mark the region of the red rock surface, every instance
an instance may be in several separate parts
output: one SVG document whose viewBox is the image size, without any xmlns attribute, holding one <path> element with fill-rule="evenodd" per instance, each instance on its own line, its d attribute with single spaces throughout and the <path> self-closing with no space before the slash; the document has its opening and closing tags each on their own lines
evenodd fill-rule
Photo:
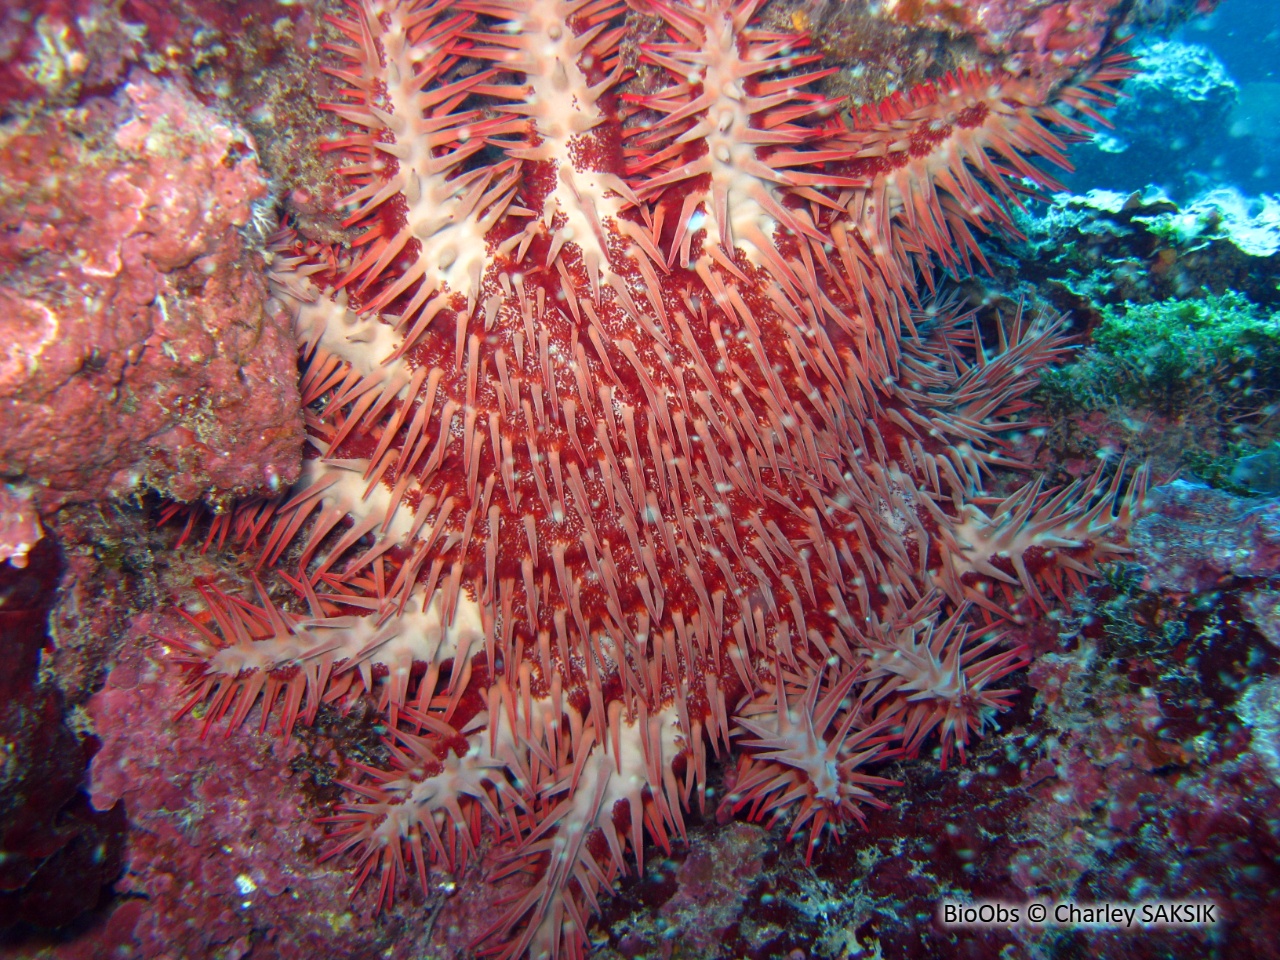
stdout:
<svg viewBox="0 0 1280 960">
<path fill-rule="evenodd" d="M 0 475 L 40 485 L 37 502 L 44 511 L 65 502 L 125 495 L 149 486 L 179 501 L 233 496 L 293 481 L 299 467 L 301 426 L 296 385 L 296 349 L 287 321 L 270 310 L 262 260 L 243 230 L 268 188 L 248 137 L 191 98 L 180 86 L 139 74 L 115 96 L 12 121 L 0 129 L 0 383 L 0 416 L 9 427 L 0 438 Z"/>
</svg>

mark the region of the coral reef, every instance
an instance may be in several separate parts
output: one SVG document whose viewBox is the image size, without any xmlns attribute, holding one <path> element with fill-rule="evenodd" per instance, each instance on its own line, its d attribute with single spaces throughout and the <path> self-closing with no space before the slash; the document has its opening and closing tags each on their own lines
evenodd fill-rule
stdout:
<svg viewBox="0 0 1280 960">
<path fill-rule="evenodd" d="M 141 53 L 145 32 L 132 18 L 122 15 L 123 0 L 14 0 L 0 9 L 0 106 L 6 114 L 15 105 L 34 101 L 71 105 L 85 92 L 109 89 L 123 80 L 129 65 Z"/>
<path fill-rule="evenodd" d="M 1051 57 L 1054 62 L 1077 67 L 1089 63 L 1109 41 L 1117 8 L 1121 5 L 1117 0 L 1094 2 L 1090 0 L 977 0 L 967 3 L 957 3 L 952 0 L 893 0 L 882 5 L 886 16 L 909 25 L 927 28 L 954 35 L 975 37 L 983 52 L 999 54 L 1013 64 L 1025 57 Z"/>
<path fill-rule="evenodd" d="M 991 258 L 1000 286 L 1014 296 L 1037 293 L 1061 310 L 1069 310 L 1086 326 L 1095 323 L 1103 306 L 1240 293 L 1259 306 L 1274 308 L 1280 301 L 1275 277 L 1280 266 L 1280 209 L 1273 197 L 1244 197 L 1237 190 L 1214 190 L 1184 205 L 1175 204 L 1156 190 L 1128 193 L 1094 189 L 1084 196 L 1057 194 L 1040 210 L 1014 211 L 1019 237 L 1011 241 L 995 237 L 990 244 L 999 251 Z"/>
<path fill-rule="evenodd" d="M 1194 404 L 1210 405 L 1209 415 L 1224 422 L 1235 421 L 1241 410 L 1223 407 L 1228 403 L 1263 409 L 1275 401 L 1274 390 L 1280 379 L 1280 314 L 1268 315 L 1235 292 L 1196 300 L 1173 300 L 1143 305 L 1105 306 L 1092 333 L 1093 349 L 1069 367 L 1047 373 L 1041 382 L 1071 391 L 1079 405 L 1092 406 L 1100 396 L 1147 406 L 1164 413 L 1184 413 Z"/>
<path fill-rule="evenodd" d="M 349 873 L 315 864 L 324 833 L 303 811 L 315 800 L 302 787 L 307 762 L 324 764 L 333 747 L 317 729 L 304 746 L 300 737 L 286 745 L 276 736 L 247 736 L 231 754 L 220 739 L 192 740 L 173 718 L 173 704 L 181 697 L 183 685 L 156 650 L 153 655 L 141 644 L 132 644 L 114 666 L 103 689 L 89 704 L 89 720 L 108 735 L 93 762 L 93 803 L 97 808 L 128 807 L 132 826 L 126 871 L 115 888 L 122 901 L 105 926 L 146 956 L 242 956 L 258 950 L 282 957 L 328 955 L 373 956 L 380 932 L 352 928 L 346 901 Z M 430 940 L 406 926 L 397 956 L 410 957 Z M 148 613 L 134 619 L 131 628 L 141 638 L 157 626 Z M 301 902 L 333 905 L 328 910 L 300 911 Z"/>
<path fill-rule="evenodd" d="M 1272 577 L 1280 566 L 1280 506 L 1276 502 L 1241 499 L 1203 485 L 1179 481 L 1153 492 L 1151 505 L 1154 511 L 1136 524 L 1130 536 L 1135 560 L 1143 566 L 1145 589 L 1183 594 L 1206 593 L 1224 581 Z"/>
<path fill-rule="evenodd" d="M 1275 278 L 1279 264 L 1272 198 L 1245 198 L 1234 191 L 1216 190 L 1181 208 L 1152 190 L 1147 195 L 1092 191 L 1084 198 L 1060 193 L 1038 211 L 1015 214 L 1023 239 L 991 241 L 996 282 L 984 285 L 982 296 L 1006 303 L 1010 298 L 1041 297 L 1071 314 L 1091 343 L 1067 363 L 1044 374 L 1034 398 L 1049 423 L 1041 450 L 1025 449 L 1022 454 L 1067 477 L 1091 471 L 1098 451 L 1112 457 L 1124 449 L 1150 460 L 1159 475 L 1185 471 L 1237 493 L 1270 491 L 1272 445 L 1280 423 L 1275 390 L 1279 296 Z"/>
</svg>

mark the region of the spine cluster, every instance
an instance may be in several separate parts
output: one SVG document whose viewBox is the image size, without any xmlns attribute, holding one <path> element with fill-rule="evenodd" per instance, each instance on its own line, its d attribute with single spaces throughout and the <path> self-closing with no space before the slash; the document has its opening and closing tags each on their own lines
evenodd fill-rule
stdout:
<svg viewBox="0 0 1280 960">
<path fill-rule="evenodd" d="M 354 249 L 322 252 L 280 237 L 276 296 L 296 313 L 311 450 L 299 485 L 277 499 L 246 504 L 214 525 L 277 572 L 291 598 L 260 585 L 256 603 L 209 590 L 193 639 L 178 642 L 209 725 L 228 715 L 233 728 L 260 702 L 264 727 L 278 702 L 282 731 L 365 696 L 389 715 L 388 769 L 361 768 L 332 824 L 330 856 L 351 855 L 386 905 L 406 878 L 477 855 L 487 833 L 510 851 L 495 875 L 534 877 L 485 932 L 484 947 L 502 957 L 578 955 L 599 899 L 646 845 L 684 835 L 683 810 L 706 799 L 708 752 L 741 758 L 732 809 L 787 819 L 815 845 L 828 827 L 858 820 L 891 782 L 870 772 L 880 760 L 939 744 L 944 766 L 1014 694 L 999 683 L 1028 660 L 1006 628 L 1117 553 L 1141 479 L 1127 493 L 1100 475 L 1059 492 L 1031 483 L 1006 500 L 984 494 L 991 470 L 1011 466 L 1000 437 L 1014 428 L 1037 371 L 1066 348 L 1059 322 L 1009 317 L 992 347 L 951 306 L 916 293 L 934 271 L 983 260 L 972 231 L 1010 225 L 1006 208 L 1031 181 L 1050 184 L 1035 160 L 1062 162 L 1060 130 L 1079 131 L 1040 81 L 976 72 L 952 75 L 850 118 L 812 87 L 825 76 L 802 36 L 759 27 L 756 1 L 649 5 L 667 38 L 640 47 L 637 78 L 623 68 L 624 9 L 608 0 L 350 0 L 332 72 L 345 94 L 332 108 L 352 129 L 340 143 Z M 1115 63 L 1054 97 L 1078 108 L 1106 97 Z"/>
</svg>

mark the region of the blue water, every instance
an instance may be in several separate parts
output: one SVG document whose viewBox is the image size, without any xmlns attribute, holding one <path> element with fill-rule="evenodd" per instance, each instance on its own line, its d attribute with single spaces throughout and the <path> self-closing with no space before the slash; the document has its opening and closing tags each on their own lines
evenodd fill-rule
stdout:
<svg viewBox="0 0 1280 960">
<path fill-rule="evenodd" d="M 1280 6 L 1272 0 L 1225 0 L 1215 13 L 1177 31 L 1177 38 L 1207 46 L 1224 62 L 1232 76 L 1238 83 L 1280 81 Z"/>
<path fill-rule="evenodd" d="M 1130 191 L 1153 184 L 1181 203 L 1216 187 L 1230 186 L 1247 195 L 1280 192 L 1280 5 L 1273 0 L 1224 0 L 1213 14 L 1172 30 L 1155 30 L 1134 40 L 1128 49 L 1142 59 L 1143 76 L 1127 85 L 1131 98 L 1118 108 L 1116 132 L 1072 153 L 1079 172 L 1066 183 L 1075 193 L 1098 187 Z"/>
</svg>

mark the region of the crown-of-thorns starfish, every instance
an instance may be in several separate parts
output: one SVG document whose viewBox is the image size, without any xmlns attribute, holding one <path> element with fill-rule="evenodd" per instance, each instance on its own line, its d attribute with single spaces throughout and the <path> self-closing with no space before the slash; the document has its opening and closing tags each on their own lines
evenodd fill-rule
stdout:
<svg viewBox="0 0 1280 960">
<path fill-rule="evenodd" d="M 1051 185 L 1034 160 L 1063 163 L 1063 135 L 1075 135 L 1125 72 L 1114 59 L 1070 87 L 980 70 L 949 75 L 850 116 L 813 88 L 825 75 L 802 35 L 759 27 L 756 2 L 648 3 L 667 36 L 640 47 L 641 75 L 623 96 L 623 7 L 611 0 L 352 0 L 330 70 L 345 93 L 332 108 L 351 128 L 340 142 L 354 248 L 334 251 L 277 238 L 276 295 L 296 314 L 311 451 L 298 485 L 278 499 L 249 502 L 214 522 L 211 539 L 231 536 L 274 572 L 253 601 L 209 590 L 193 636 L 177 642 L 208 726 L 227 716 L 233 728 L 260 702 L 263 726 L 278 712 L 285 737 L 321 707 L 370 696 L 389 718 L 388 768 L 361 767 L 331 825 L 329 856 L 352 856 L 385 905 L 409 875 L 456 867 L 494 837 L 510 852 L 492 878 L 526 874 L 479 944 L 506 958 L 582 955 L 590 916 L 628 862 L 684 833 L 683 810 L 706 799 L 707 750 L 740 758 L 733 807 L 809 829 L 810 846 L 892 783 L 869 772 L 881 760 L 934 743 L 959 755 L 1013 693 L 996 685 L 1028 659 L 1004 638 L 1008 620 L 1045 604 L 1114 553 L 1141 487 L 1094 477 L 1057 492 L 1033 482 L 1005 500 L 983 494 L 992 467 L 1017 467 L 1003 447 L 1039 369 L 1065 351 L 1060 320 L 1009 317 L 988 346 L 972 321 L 929 297 L 935 270 L 985 263 L 973 231 L 1011 226 L 1007 209 L 1030 184 Z"/>
</svg>

